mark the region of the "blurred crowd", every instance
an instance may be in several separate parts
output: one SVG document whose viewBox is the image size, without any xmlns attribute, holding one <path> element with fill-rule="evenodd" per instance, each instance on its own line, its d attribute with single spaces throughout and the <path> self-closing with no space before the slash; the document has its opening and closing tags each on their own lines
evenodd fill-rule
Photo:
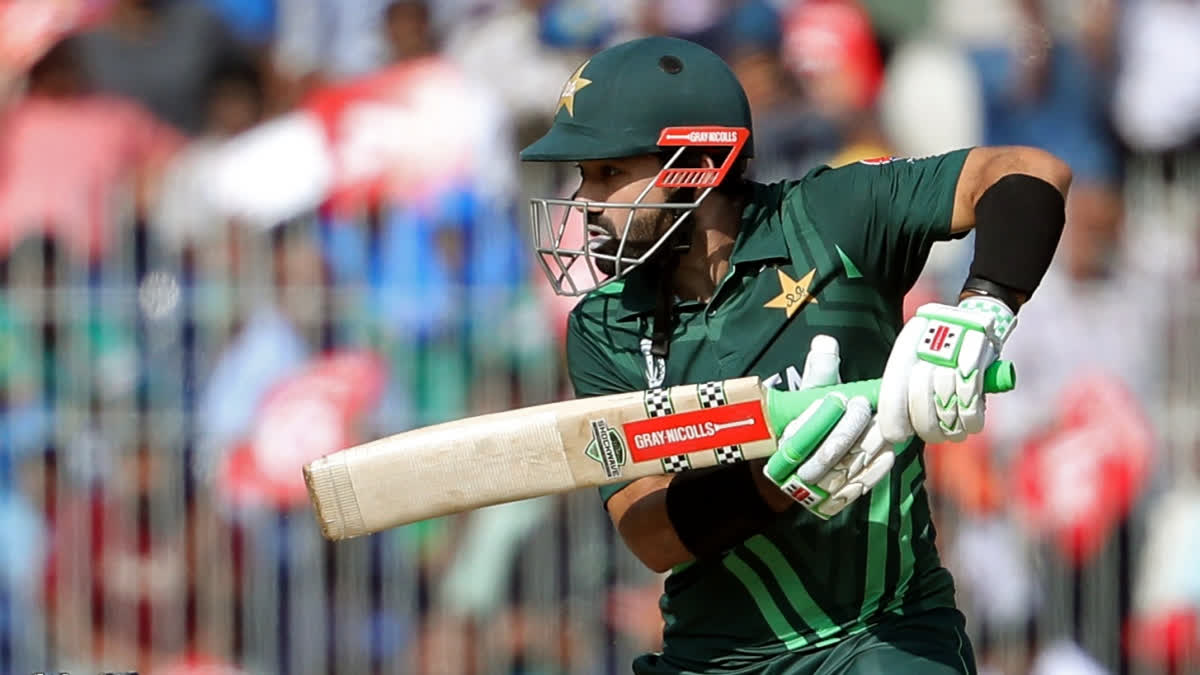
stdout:
<svg viewBox="0 0 1200 675">
<path fill-rule="evenodd" d="M 1185 0 L 5 0 L 0 14 L 0 524 L 0 672 L 139 670 L 144 673 L 625 673 L 632 656 L 659 643 L 661 580 L 625 553 L 593 493 L 529 500 L 331 545 L 318 537 L 299 475 L 303 462 L 356 442 L 459 417 L 568 398 L 561 343 L 570 301 L 552 295 L 526 245 L 526 198 L 570 194 L 570 167 L 518 164 L 515 152 L 547 127 L 561 86 L 592 50 L 642 34 L 671 34 L 700 42 L 726 57 L 745 87 L 753 110 L 757 152 L 750 174 L 763 182 L 799 177 L 811 168 L 889 155 L 921 156 L 976 144 L 1031 144 L 1057 153 L 1075 170 L 1066 231 L 1056 261 L 1005 350 L 1021 371 L 1018 391 L 990 399 L 988 433 L 970 444 L 928 448 L 927 463 L 944 561 L 954 571 L 984 674 L 1197 673 L 1200 652 L 1200 292 L 1200 2 Z M 907 304 L 953 299 L 970 263 L 970 240 L 939 245 Z"/>
</svg>

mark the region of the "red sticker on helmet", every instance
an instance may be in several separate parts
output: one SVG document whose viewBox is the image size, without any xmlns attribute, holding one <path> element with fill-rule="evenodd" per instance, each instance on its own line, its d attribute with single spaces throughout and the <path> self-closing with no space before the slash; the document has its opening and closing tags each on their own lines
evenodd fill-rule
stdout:
<svg viewBox="0 0 1200 675">
<path fill-rule="evenodd" d="M 711 188 L 719 185 L 736 161 L 743 147 L 750 137 L 750 130 L 740 127 L 706 126 L 680 126 L 661 129 L 658 145 L 664 147 L 729 147 L 730 151 L 719 167 L 705 167 L 677 168 L 668 164 L 659 174 L 655 183 L 657 187 L 672 188 Z"/>
<path fill-rule="evenodd" d="M 626 423 L 622 427 L 633 461 L 638 462 L 658 459 L 670 456 L 771 439 L 760 402 L 749 401 L 688 412 L 679 413 Z"/>
</svg>

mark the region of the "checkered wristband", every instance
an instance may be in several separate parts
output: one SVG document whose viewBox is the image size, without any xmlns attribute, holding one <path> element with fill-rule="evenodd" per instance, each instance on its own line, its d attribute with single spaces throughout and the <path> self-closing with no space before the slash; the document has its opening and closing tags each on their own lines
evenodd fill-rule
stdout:
<svg viewBox="0 0 1200 675">
<path fill-rule="evenodd" d="M 990 314 L 994 317 L 993 330 L 998 348 L 1003 345 L 1016 323 L 1016 317 L 1010 308 L 1001 301 L 993 297 L 980 295 L 968 297 L 959 302 L 958 307 L 962 309 Z"/>
</svg>

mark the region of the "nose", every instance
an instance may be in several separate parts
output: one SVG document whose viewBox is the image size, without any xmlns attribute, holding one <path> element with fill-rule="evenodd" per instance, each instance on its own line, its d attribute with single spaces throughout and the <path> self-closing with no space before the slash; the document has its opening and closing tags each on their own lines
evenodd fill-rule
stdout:
<svg viewBox="0 0 1200 675">
<path fill-rule="evenodd" d="M 593 201 L 581 196 L 582 190 L 577 190 L 571 197 L 572 200 L 585 202 L 587 205 L 581 209 L 582 213 L 586 222 L 590 224 L 596 224 L 598 220 L 599 215 L 603 213 L 604 209 L 592 205 Z"/>
<path fill-rule="evenodd" d="M 599 201 L 603 201 L 588 195 L 585 186 L 580 186 L 571 197 L 572 200 L 587 202 L 586 211 L 590 213 L 601 213 L 604 209 L 601 207 L 592 206 L 591 203 Z"/>
</svg>

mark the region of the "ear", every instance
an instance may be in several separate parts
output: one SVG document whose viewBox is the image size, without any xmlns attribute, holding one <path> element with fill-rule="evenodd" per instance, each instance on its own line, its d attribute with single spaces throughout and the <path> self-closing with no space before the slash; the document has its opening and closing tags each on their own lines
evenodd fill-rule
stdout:
<svg viewBox="0 0 1200 675">
<path fill-rule="evenodd" d="M 700 168 L 715 168 L 720 165 L 715 161 L 711 155 L 707 153 L 704 153 L 700 155 L 699 161 L 700 163 Z"/>
</svg>

